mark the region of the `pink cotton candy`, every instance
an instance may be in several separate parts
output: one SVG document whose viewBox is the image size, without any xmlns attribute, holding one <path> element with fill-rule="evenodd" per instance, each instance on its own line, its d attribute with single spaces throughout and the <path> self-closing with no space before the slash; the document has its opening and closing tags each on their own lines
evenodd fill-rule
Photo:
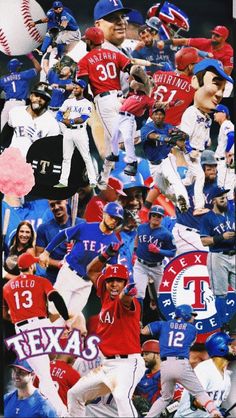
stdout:
<svg viewBox="0 0 236 418">
<path fill-rule="evenodd" d="M 31 164 L 27 163 L 26 162 L 19 149 L 11 147 L 4 150 L 4 151 L 0 156 L 0 190 L 3 194 L 10 195 L 8 194 L 14 195 L 20 197 L 27 195 L 35 184 L 34 174 L 32 169 Z"/>
</svg>

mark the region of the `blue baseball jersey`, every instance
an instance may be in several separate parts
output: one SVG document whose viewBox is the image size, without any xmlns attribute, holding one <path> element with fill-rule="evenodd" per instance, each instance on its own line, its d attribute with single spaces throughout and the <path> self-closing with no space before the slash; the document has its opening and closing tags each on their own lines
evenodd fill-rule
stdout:
<svg viewBox="0 0 236 418">
<path fill-rule="evenodd" d="M 222 214 L 217 214 L 213 211 L 210 211 L 202 217 L 200 225 L 200 234 L 202 237 L 220 235 L 228 231 L 235 231 L 235 213 L 227 211 L 226 213 Z M 223 242 L 209 246 L 209 252 L 221 252 L 226 251 L 226 252 L 231 250 L 236 249 L 236 237 L 228 240 L 224 240 Z"/>
<path fill-rule="evenodd" d="M 197 216 L 193 216 L 194 206 L 194 185 L 191 185 L 186 187 L 188 193 L 189 199 L 189 208 L 186 213 L 181 213 L 179 209 L 176 206 L 176 222 L 183 225 L 187 227 L 197 229 L 195 230 L 200 231 L 200 222 L 203 215 Z M 214 181 L 216 182 L 210 183 L 205 183 L 203 190 L 203 192 L 205 196 L 205 207 L 211 209 L 212 209 L 212 201 L 211 192 L 217 184 L 217 180 Z"/>
<path fill-rule="evenodd" d="M 18 392 L 17 390 L 13 392 L 9 393 L 4 396 L 4 417 L 7 418 L 52 418 L 57 418 L 58 416 L 55 409 L 53 407 L 48 401 L 48 400 L 41 395 L 37 389 L 36 389 L 32 395 L 25 399 L 18 399 Z"/>
<path fill-rule="evenodd" d="M 173 50 L 169 46 L 165 46 L 163 49 L 159 49 L 154 42 L 154 45 L 149 47 L 150 46 L 145 46 L 142 48 L 138 50 L 134 50 L 132 53 L 132 57 L 135 58 L 144 59 L 159 64 L 166 62 L 170 65 L 170 70 L 173 70 L 175 68 L 174 59 L 175 54 Z M 157 67 L 153 65 L 154 66 L 145 67 L 148 72 L 154 73 L 157 71 Z"/>
<path fill-rule="evenodd" d="M 75 18 L 68 12 L 64 10 L 63 10 L 61 14 L 61 22 L 68 21 L 68 26 L 67 24 L 66 30 L 75 31 L 80 28 Z"/>
<path fill-rule="evenodd" d="M 68 98 L 71 93 L 71 91 L 67 91 L 63 88 L 54 88 L 52 91 L 51 99 L 49 105 L 51 107 L 61 107 L 64 101 Z M 49 84 L 57 84 L 64 85 L 71 84 L 72 82 L 72 78 L 67 79 L 65 80 L 61 79 L 59 75 L 53 70 L 55 69 L 50 69 L 47 75 L 47 80 Z"/>
<path fill-rule="evenodd" d="M 77 272 L 81 276 L 85 276 L 87 266 L 93 259 L 104 251 L 110 243 L 118 243 L 119 241 L 113 231 L 111 234 L 106 234 L 101 231 L 98 222 L 90 223 L 84 222 L 60 232 L 49 244 L 45 249 L 50 252 L 60 244 L 65 241 L 75 240 L 75 243 L 71 252 L 71 253 L 66 256 L 66 260 L 71 268 Z M 114 256 L 109 261 L 110 265 L 116 263 L 118 257 Z"/>
<path fill-rule="evenodd" d="M 158 337 L 160 348 L 160 356 L 164 357 L 171 356 L 169 357 L 181 356 L 189 359 L 189 353 L 191 345 L 193 344 L 195 340 L 197 335 L 197 331 L 194 325 L 183 320 L 179 319 L 174 319 L 166 322 L 164 321 L 156 321 L 149 324 L 148 325 L 150 331 L 152 336 Z"/>
<path fill-rule="evenodd" d="M 174 257 L 176 252 L 176 247 L 174 243 L 174 238 L 171 232 L 166 228 L 161 226 L 152 230 L 149 223 L 145 223 L 138 226 L 137 232 L 138 244 L 137 248 L 136 253 L 139 258 L 151 263 L 160 262 L 166 257 Z M 151 242 L 161 249 L 159 253 L 153 253 L 148 250 L 148 247 Z"/>
<path fill-rule="evenodd" d="M 38 200 L 26 201 L 24 202 L 22 206 L 15 208 L 17 214 L 20 218 L 22 220 L 28 220 L 32 225 L 35 231 L 37 231 L 37 229 L 42 222 L 42 219 L 45 212 L 48 208 L 49 207 L 47 199 L 36 199 Z"/>
<path fill-rule="evenodd" d="M 26 100 L 27 96 L 28 96 L 30 84 L 30 80 L 37 76 L 37 72 L 35 68 L 33 68 L 28 70 L 17 72 L 13 72 L 0 78 L 0 89 L 2 89 L 5 93 L 5 99 L 7 100 L 11 99 Z"/>
<path fill-rule="evenodd" d="M 134 250 L 134 242 L 137 230 L 132 230 L 134 231 L 122 231 L 120 232 L 121 240 L 123 244 L 119 250 L 119 258 L 118 260 L 119 264 L 125 265 L 129 271 L 130 275 L 130 277 L 132 277 L 133 269 L 132 259 Z"/>
<path fill-rule="evenodd" d="M 144 375 L 136 387 L 134 396 L 135 395 L 137 395 L 141 396 L 147 400 L 152 404 L 161 396 L 160 390 L 161 391 L 160 371 L 155 372 L 153 373 L 148 369 L 147 368 Z"/>
<path fill-rule="evenodd" d="M 162 142 L 148 139 L 148 135 L 152 133 L 156 133 L 161 135 L 168 136 L 170 129 L 174 129 L 172 125 L 164 123 L 162 127 L 158 127 L 153 121 L 144 125 L 141 129 L 141 139 L 144 152 L 147 159 L 152 162 L 156 161 L 160 161 L 166 158 L 170 152 L 172 146 L 166 142 Z"/>
<path fill-rule="evenodd" d="M 71 218 L 69 218 L 65 224 L 58 224 L 54 218 L 49 221 L 40 225 L 37 231 L 36 246 L 43 247 L 41 248 L 46 248 L 50 241 L 61 231 L 67 228 L 71 227 Z M 50 257 L 56 260 L 62 260 L 66 254 L 66 243 L 64 242 L 59 245 L 51 252 Z M 53 268 L 49 266 L 43 274 L 46 277 L 54 284 L 59 270 L 57 268 Z M 85 222 L 83 219 L 77 218 L 75 223 L 77 224 Z"/>
</svg>

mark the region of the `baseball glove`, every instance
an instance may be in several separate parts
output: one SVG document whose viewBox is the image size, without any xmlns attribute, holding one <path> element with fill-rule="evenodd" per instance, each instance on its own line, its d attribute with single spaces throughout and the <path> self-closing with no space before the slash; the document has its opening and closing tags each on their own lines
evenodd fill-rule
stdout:
<svg viewBox="0 0 236 418">
<path fill-rule="evenodd" d="M 151 407 L 151 403 L 147 400 L 141 396 L 140 396 L 136 395 L 138 396 L 134 396 L 132 400 L 135 407 L 140 417 L 145 417 L 148 412 L 149 411 Z"/>
<path fill-rule="evenodd" d="M 177 141 L 187 141 L 189 138 L 189 136 L 184 132 L 177 128 L 176 128 L 172 130 L 168 133 L 169 141 L 168 143 L 172 145 L 176 145 Z"/>
<path fill-rule="evenodd" d="M 63 114 L 63 118 L 65 119 L 69 119 L 70 115 L 70 109 L 67 109 Z"/>
</svg>

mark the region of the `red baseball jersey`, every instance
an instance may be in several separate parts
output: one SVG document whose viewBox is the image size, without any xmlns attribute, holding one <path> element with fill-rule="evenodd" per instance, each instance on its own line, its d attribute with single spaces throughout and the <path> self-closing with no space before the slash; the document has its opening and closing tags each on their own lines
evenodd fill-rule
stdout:
<svg viewBox="0 0 236 418">
<path fill-rule="evenodd" d="M 211 52 L 213 54 L 213 58 L 218 60 L 221 61 L 224 67 L 232 67 L 233 69 L 233 49 L 231 45 L 227 43 L 220 49 L 217 50 L 212 48 L 211 39 L 201 38 L 189 38 L 188 43 L 188 45 L 199 49 L 207 52 Z"/>
<path fill-rule="evenodd" d="M 78 68 L 77 77 L 88 76 L 90 84 L 91 89 L 94 96 L 101 93 L 113 90 L 121 90 L 120 79 L 120 72 L 130 63 L 130 59 L 121 53 L 119 52 L 113 51 L 106 49 L 93 49 L 81 59 L 78 63 Z"/>
<path fill-rule="evenodd" d="M 55 290 L 48 279 L 30 274 L 22 274 L 8 281 L 3 288 L 3 298 L 9 309 L 12 322 L 16 323 L 30 318 L 42 316 L 47 317 L 47 297 L 51 292 Z"/>
<path fill-rule="evenodd" d="M 88 203 L 85 210 L 84 217 L 85 218 L 87 222 L 98 222 L 102 221 L 103 217 L 103 209 L 106 204 L 108 202 L 104 200 L 99 196 L 93 196 Z"/>
<path fill-rule="evenodd" d="M 133 298 L 134 309 L 133 310 L 125 308 L 118 296 L 114 299 L 112 299 L 107 291 L 106 291 L 103 279 L 103 275 L 100 275 L 97 280 L 97 294 L 101 299 L 102 307 L 99 316 L 97 330 L 97 334 L 100 338 L 99 348 L 105 356 L 139 353 L 141 352 L 140 341 L 140 305 L 136 298 Z"/>
<path fill-rule="evenodd" d="M 67 393 L 70 388 L 75 385 L 80 378 L 80 375 L 77 370 L 73 369 L 71 365 L 66 363 L 65 361 L 59 360 L 54 360 L 50 362 L 50 373 L 53 381 L 57 389 L 59 395 L 65 405 L 67 406 Z M 36 376 L 33 383 L 35 387 L 39 387 L 40 382 L 37 376 Z"/>
<path fill-rule="evenodd" d="M 161 71 L 157 71 L 153 76 L 155 83 L 155 87 L 152 93 L 152 97 L 153 97 L 155 101 L 163 102 L 167 102 L 169 106 L 166 110 L 165 122 L 171 124 L 175 126 L 179 125 L 181 121 L 182 115 L 186 109 L 192 103 L 195 91 L 191 85 L 191 76 L 187 76 L 183 74 L 179 74 L 174 71 L 167 72 Z"/>
<path fill-rule="evenodd" d="M 125 112 L 126 111 L 138 117 L 143 115 L 147 109 L 148 109 L 152 108 L 154 101 L 154 99 L 149 97 L 146 95 L 142 93 L 136 93 L 138 94 L 133 94 L 128 97 L 124 102 L 120 109 L 120 111 L 121 111 Z"/>
</svg>

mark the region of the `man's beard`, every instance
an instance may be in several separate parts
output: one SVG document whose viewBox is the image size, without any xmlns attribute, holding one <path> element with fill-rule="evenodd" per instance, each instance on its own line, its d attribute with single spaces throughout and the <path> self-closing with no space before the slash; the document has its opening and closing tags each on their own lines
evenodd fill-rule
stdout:
<svg viewBox="0 0 236 418">
<path fill-rule="evenodd" d="M 46 109 L 46 104 L 44 105 L 43 106 L 38 103 L 31 103 L 30 105 L 32 110 L 33 110 L 34 113 L 39 115 L 45 111 Z"/>
<path fill-rule="evenodd" d="M 212 46 L 217 46 L 221 43 L 218 41 L 217 41 L 212 40 L 211 43 Z"/>
<path fill-rule="evenodd" d="M 227 211 L 227 206 L 217 205 L 218 210 L 222 213 L 223 213 Z"/>
</svg>

